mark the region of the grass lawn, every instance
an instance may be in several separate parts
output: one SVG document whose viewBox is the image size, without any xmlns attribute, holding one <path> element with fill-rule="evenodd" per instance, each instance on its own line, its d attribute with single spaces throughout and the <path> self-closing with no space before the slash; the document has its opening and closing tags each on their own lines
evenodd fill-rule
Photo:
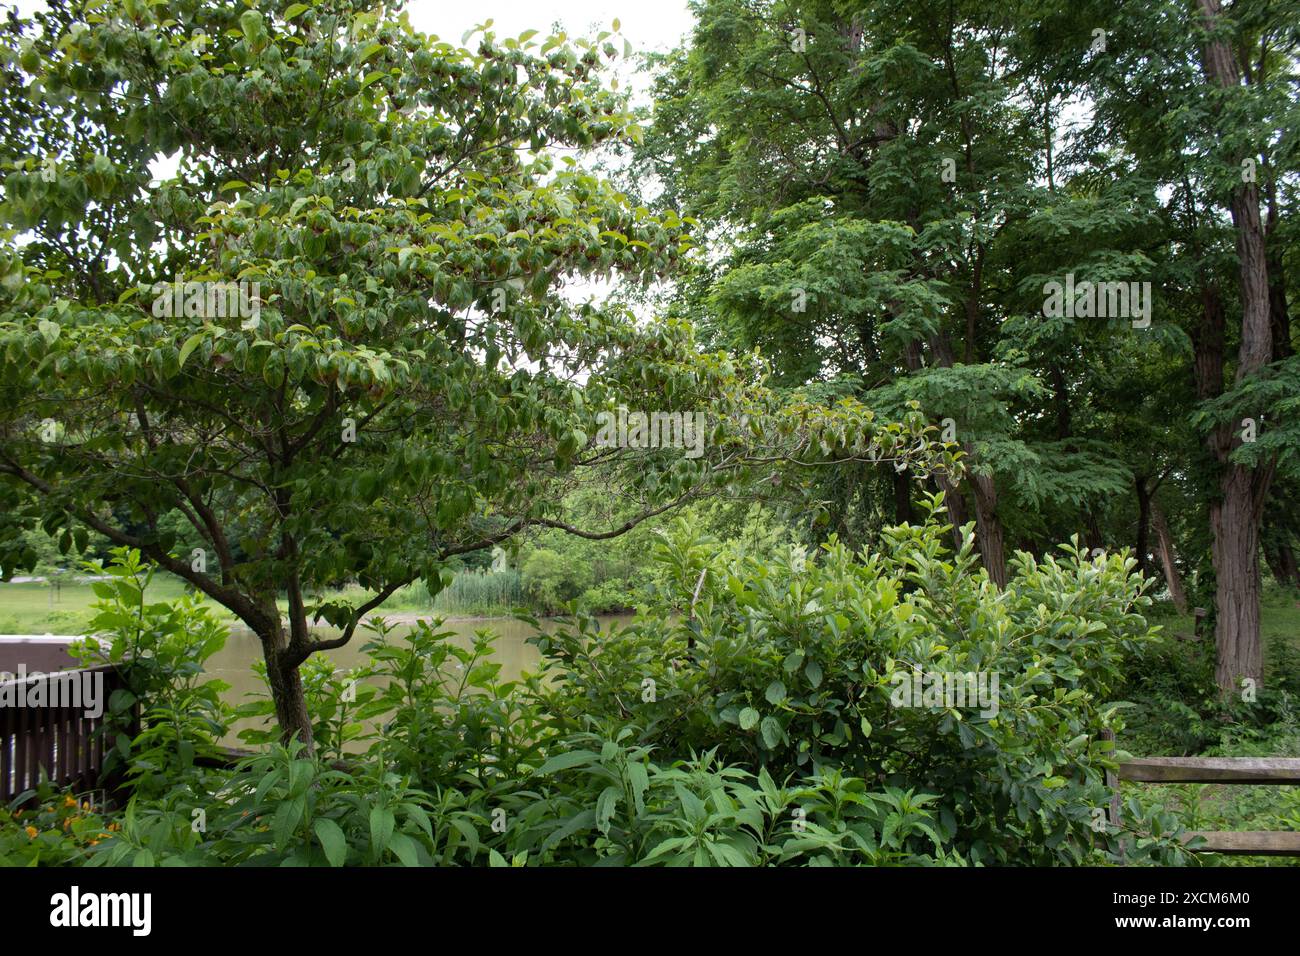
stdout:
<svg viewBox="0 0 1300 956">
<path fill-rule="evenodd" d="M 0 583 L 0 634 L 83 634 L 95 613 L 91 606 L 97 599 L 90 584 L 66 583 L 56 589 L 47 583 L 31 582 L 27 583 Z M 169 575 L 159 574 L 154 579 L 146 593 L 150 601 L 169 601 L 181 597 L 186 587 L 182 581 Z"/>
<path fill-rule="evenodd" d="M 1261 598 L 1261 637 L 1263 643 L 1267 678 L 1274 657 L 1273 650 L 1284 644 L 1289 645 L 1291 650 L 1300 653 L 1300 600 L 1294 592 L 1284 592 L 1276 588 L 1266 587 Z M 1159 614 L 1150 618 L 1151 623 L 1160 625 L 1166 635 L 1191 635 L 1194 630 L 1194 618 L 1190 615 L 1177 616 L 1170 611 L 1166 614 Z M 1212 644 L 1213 638 L 1212 633 L 1208 638 Z"/>
<path fill-rule="evenodd" d="M 90 584 L 65 583 L 56 590 L 46 582 L 0 583 L 0 634 L 46 634 L 66 635 L 84 633 L 95 613 L 91 605 L 97 600 Z M 430 611 L 427 593 L 408 587 L 400 590 L 383 603 L 382 611 Z M 437 611 L 449 615 L 509 615 L 511 605 L 488 602 L 469 604 L 462 607 L 454 603 L 438 602 Z M 157 574 L 147 593 L 149 601 L 169 601 L 180 597 L 186 590 L 186 583 L 170 575 Z M 332 600 L 342 599 L 355 604 L 366 600 L 372 594 L 357 587 L 327 592 L 324 596 Z M 219 617 L 235 620 L 229 611 L 209 601 Z M 277 601 L 282 612 L 287 611 L 287 599 Z"/>
</svg>

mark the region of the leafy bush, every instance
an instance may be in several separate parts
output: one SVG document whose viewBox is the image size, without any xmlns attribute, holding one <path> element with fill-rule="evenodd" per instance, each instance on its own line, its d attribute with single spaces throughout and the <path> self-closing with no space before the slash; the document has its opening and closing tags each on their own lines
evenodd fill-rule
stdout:
<svg viewBox="0 0 1300 956">
<path fill-rule="evenodd" d="M 360 666 L 345 671 L 336 669 L 330 657 L 321 655 L 310 658 L 301 667 L 305 704 L 312 727 L 314 744 L 318 753 L 327 758 L 339 758 L 353 745 L 373 736 L 361 714 L 376 693 L 376 688 L 364 682 L 372 673 L 370 666 Z M 233 715 L 242 719 L 260 719 L 261 726 L 239 730 L 239 739 L 247 744 L 264 746 L 280 740 L 280 732 L 275 723 L 275 709 L 266 679 L 265 661 L 255 661 L 252 667 L 267 689 L 266 695 L 237 707 Z"/>
<path fill-rule="evenodd" d="M 165 776 L 186 774 L 199 758 L 218 758 L 220 740 L 227 733 L 231 712 L 220 697 L 229 685 L 205 676 L 205 663 L 225 645 L 228 627 L 191 594 L 172 602 L 145 603 L 145 594 L 155 570 L 142 562 L 138 550 L 115 548 L 108 566 L 98 562 L 87 565 L 88 570 L 107 579 L 92 584 L 98 599 L 90 628 L 97 637 L 75 644 L 71 651 L 83 667 L 109 663 L 125 676 L 127 687 L 110 694 L 107 711 L 112 718 L 101 731 L 111 737 L 104 770 L 110 772 L 125 762 L 128 776 L 137 786 L 160 787 Z M 142 730 L 132 739 L 124 718 L 139 703 Z"/>
<path fill-rule="evenodd" d="M 34 793 L 21 795 L 10 807 L 0 807 L 0 866 L 65 866 L 83 864 L 90 850 L 111 837 L 120 824 L 107 820 L 90 797 L 55 788 L 46 781 Z"/>
<path fill-rule="evenodd" d="M 1116 852 L 1115 834 L 1095 833 L 1096 811 L 1108 802 L 1103 773 L 1114 759 L 1101 731 L 1123 727 L 1116 709 L 1108 704 L 1130 657 L 1155 637 L 1138 611 L 1147 603 L 1130 559 L 1117 555 L 1093 562 L 1078 546 L 1065 547 L 1061 558 L 1016 555 L 1008 588 L 998 592 L 978 565 L 969 528 L 961 552 L 949 554 L 945 527 L 933 520 L 923 526 L 886 529 L 887 550 L 855 557 L 833 539 L 816 558 L 793 553 L 783 562 L 718 560 L 698 548 L 682 526 L 659 549 L 685 591 L 676 604 L 690 611 L 682 616 L 646 615 L 626 629 L 601 633 L 590 619 L 536 640 L 547 656 L 551 688 L 546 708 L 575 730 L 590 718 L 622 721 L 644 728 L 638 742 L 675 755 L 715 749 L 720 760 L 779 778 L 837 772 L 863 779 L 872 790 L 909 789 L 940 795 L 932 806 L 943 845 L 971 862 L 1078 863 L 1100 848 Z M 957 706 L 895 706 L 902 679 L 915 674 L 998 674 L 997 712 Z M 1156 840 L 1153 851 L 1179 854 L 1170 840 Z M 1162 832 L 1174 825 L 1165 818 L 1144 822 Z"/>
<path fill-rule="evenodd" d="M 428 620 L 399 640 L 385 621 L 374 620 L 368 666 L 340 675 L 324 662 L 307 672 L 308 705 L 321 747 L 312 755 L 269 739 L 265 750 L 228 771 L 196 765 L 181 746 L 222 726 L 186 716 L 209 711 L 198 675 L 209 640 L 205 616 L 140 605 L 129 555 L 106 591 L 117 656 L 140 652 L 148 666 L 138 685 L 151 701 L 147 728 L 129 752 L 161 770 L 147 786 L 139 775 L 133 799 L 94 847 L 50 848 L 50 857 L 83 857 L 92 864 L 353 865 L 879 865 L 1184 861 L 1178 821 L 1166 808 L 1132 796 L 1124 805 L 1122 829 L 1106 826 L 1104 771 L 1115 764 L 1102 730 L 1123 728 L 1114 698 L 1125 664 L 1158 639 L 1139 612 L 1148 602 L 1126 556 L 1091 560 L 1075 545 L 1056 558 L 1015 557 L 1009 587 L 999 592 L 978 568 L 969 527 L 961 551 L 949 553 L 947 529 L 933 518 L 923 526 L 885 529 L 886 550 L 855 556 L 833 539 L 815 556 L 784 548 L 777 557 L 738 552 L 675 525 L 660 541 L 658 577 L 674 594 L 630 626 L 603 632 L 590 615 L 533 639 L 545 653 L 541 673 L 502 683 L 487 630 L 466 646 Z M 976 702 L 899 699 L 901 680 L 914 673 L 997 673 L 996 695 Z M 3 829 L 7 847 L 27 833 Z"/>
<path fill-rule="evenodd" d="M 91 864 L 149 866 L 163 863 L 292 866 L 399 863 L 410 866 L 454 863 L 467 839 L 462 831 L 474 832 L 456 805 L 462 801 L 457 793 L 442 805 L 371 760 L 344 771 L 303 755 L 297 741 L 290 748 L 275 744 L 265 753 L 243 760 L 233 773 L 207 776 L 208 788 L 174 787 L 160 800 L 144 802 L 134 797 L 123 815 L 121 830 L 95 851 Z"/>
<path fill-rule="evenodd" d="M 565 556 L 548 548 L 542 548 L 532 552 L 525 562 L 522 571 L 526 589 L 538 608 L 545 614 L 563 610 L 567 603 L 578 598 L 591 583 L 591 569 L 586 563 L 571 556 Z"/>
</svg>

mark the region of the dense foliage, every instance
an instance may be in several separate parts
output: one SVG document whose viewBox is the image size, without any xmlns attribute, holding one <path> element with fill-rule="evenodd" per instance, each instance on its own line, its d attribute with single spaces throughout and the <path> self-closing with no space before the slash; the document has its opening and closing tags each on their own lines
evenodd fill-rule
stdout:
<svg viewBox="0 0 1300 956">
<path fill-rule="evenodd" d="M 1191 860 L 1185 830 L 1221 824 L 1294 827 L 1300 805 L 1269 791 L 1231 804 L 1179 787 L 1167 803 L 1137 787 L 1116 810 L 1107 777 L 1125 752 L 1270 754 L 1300 752 L 1298 649 L 1261 627 L 1262 563 L 1281 609 L 1300 589 L 1300 366 L 1290 320 L 1300 148 L 1300 0 L 994 4 L 973 0 L 694 0 L 690 42 L 644 61 L 654 104 L 642 115 L 609 74 L 631 51 L 617 27 L 590 37 L 471 29 L 458 44 L 419 32 L 401 6 L 364 0 L 55 0 L 0 27 L 0 574 L 39 570 L 59 583 L 87 573 L 97 600 L 77 656 L 121 672 L 102 733 L 108 794 L 69 793 L 46 782 L 0 811 L 0 863 L 84 865 L 976 865 L 1180 864 Z M 498 613 L 513 606 L 536 629 L 537 671 L 504 676 L 490 624 L 463 640 L 436 615 Z M 257 635 L 264 695 L 233 703 L 209 670 L 236 620 Z M 361 664 L 340 671 L 329 652 L 363 643 Z M 397 623 L 384 612 L 436 611 Z"/>
<path fill-rule="evenodd" d="M 121 554 L 103 591 L 101 625 L 113 639 L 100 650 L 132 672 L 146 718 L 140 735 L 114 743 L 129 769 L 131 799 L 108 823 L 95 818 L 95 845 L 22 843 L 18 817 L 8 828 L 8 858 L 107 863 L 620 863 L 713 865 L 1070 862 L 1183 858 L 1173 817 L 1133 805 L 1123 819 L 1127 842 L 1093 812 L 1109 800 L 1103 774 L 1116 758 L 1100 731 L 1123 726 L 1110 700 L 1125 661 L 1157 638 L 1140 614 L 1149 603 L 1127 557 L 1092 560 L 1075 548 L 1043 560 L 1020 554 L 1004 591 L 979 570 L 969 527 L 962 551 L 950 554 L 941 514 L 923 526 L 890 528 L 888 550 L 855 556 L 838 543 L 776 563 L 730 554 L 680 525 L 662 541 L 658 558 L 669 581 L 696 582 L 685 617 L 646 613 L 626 628 L 601 632 L 591 617 L 535 639 L 544 653 L 541 673 L 502 683 L 486 630 L 467 648 L 426 620 L 399 641 L 378 621 L 366 668 L 348 674 L 308 673 L 309 704 L 319 748 L 314 755 L 275 743 L 228 772 L 203 761 L 234 718 L 200 670 L 217 646 L 202 607 L 142 604 L 137 555 Z M 897 698 L 898 676 L 914 672 L 997 674 L 993 697 L 954 701 Z M 242 716 L 270 716 L 270 705 L 245 708 Z"/>
</svg>

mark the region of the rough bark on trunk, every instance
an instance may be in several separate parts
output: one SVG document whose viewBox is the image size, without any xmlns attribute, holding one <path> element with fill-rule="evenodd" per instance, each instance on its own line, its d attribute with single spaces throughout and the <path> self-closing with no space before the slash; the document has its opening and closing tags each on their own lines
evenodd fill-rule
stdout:
<svg viewBox="0 0 1300 956">
<path fill-rule="evenodd" d="M 1220 428 L 1209 438 L 1221 466 L 1220 481 L 1221 500 L 1211 502 L 1210 513 L 1216 581 L 1216 682 L 1225 695 L 1238 689 L 1243 678 L 1262 680 L 1262 654 L 1259 629 L 1259 533 L 1263 507 L 1273 472 L 1272 463 L 1250 468 L 1229 462 L 1236 431 Z M 1239 384 L 1271 361 L 1273 336 L 1266 248 L 1260 215 L 1258 188 L 1253 182 L 1241 182 L 1234 188 L 1229 202 L 1236 237 L 1242 321 L 1236 380 Z M 1240 86 L 1240 71 L 1236 56 L 1221 32 L 1221 0 L 1198 0 L 1202 21 L 1210 35 L 1203 52 L 1203 67 L 1207 82 L 1227 90 Z"/>
<path fill-rule="evenodd" d="M 1260 635 L 1258 514 L 1252 512 L 1252 475 L 1249 469 L 1228 465 L 1221 480 L 1222 500 L 1210 504 L 1211 527 L 1214 537 L 1213 558 L 1216 575 L 1216 647 L 1217 651 L 1216 682 L 1224 693 L 1239 691 L 1243 678 L 1261 681 L 1263 667 Z"/>
<path fill-rule="evenodd" d="M 1005 588 L 1008 581 L 1008 573 L 1005 552 L 1004 532 L 998 511 L 998 498 L 995 483 L 990 476 L 972 473 L 972 481 L 976 510 L 977 542 L 984 566 L 990 577 L 999 588 Z"/>
<path fill-rule="evenodd" d="M 1151 503 L 1151 515 L 1152 527 L 1156 534 L 1159 554 L 1166 583 L 1173 603 L 1179 614 L 1188 614 L 1188 604 L 1186 595 L 1176 563 L 1176 554 L 1166 517 L 1158 502 L 1153 499 Z"/>
<path fill-rule="evenodd" d="M 307 753 L 314 752 L 314 742 L 311 722 L 308 714 L 300 671 L 297 665 L 288 665 L 285 660 L 288 642 L 283 627 L 277 620 L 275 629 L 258 635 L 262 645 L 268 682 L 275 708 L 282 741 L 287 744 L 296 737 L 306 746 Z"/>
</svg>

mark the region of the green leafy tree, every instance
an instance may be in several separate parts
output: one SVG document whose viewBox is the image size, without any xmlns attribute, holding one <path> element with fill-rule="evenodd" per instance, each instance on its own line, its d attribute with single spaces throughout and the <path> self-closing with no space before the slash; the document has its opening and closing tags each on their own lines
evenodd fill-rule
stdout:
<svg viewBox="0 0 1300 956">
<path fill-rule="evenodd" d="M 636 135 L 622 98 L 604 87 L 600 65 L 618 54 L 608 35 L 589 40 L 481 35 L 470 50 L 415 32 L 403 12 L 333 0 L 242 8 L 202 3 L 98 0 L 8 22 L 8 76 L 21 96 L 6 98 L 0 337 L 0 454 L 6 550 L 30 522 L 80 535 L 91 529 L 163 566 L 236 614 L 260 638 L 281 733 L 311 746 L 311 725 L 298 667 L 314 652 L 347 644 L 364 616 L 399 588 L 421 578 L 435 594 L 456 556 L 489 548 L 534 525 L 604 539 L 733 478 L 748 453 L 734 437 L 743 424 L 780 455 L 848 448 L 918 459 L 924 420 L 884 426 L 859 405 L 842 404 L 817 418 L 778 408 L 757 385 L 757 361 L 701 352 L 683 321 L 637 321 L 625 308 L 579 299 L 573 284 L 600 275 L 644 283 L 676 269 L 691 245 L 677 214 L 654 215 L 584 169 L 566 152 Z M 618 407 L 706 411 L 708 454 L 692 458 L 673 448 L 596 447 L 596 413 Z M 647 507 L 614 528 L 578 528 L 552 516 L 577 471 L 612 469 Z M 339 580 L 357 581 L 374 596 L 355 605 L 311 597 Z M 179 512 L 205 544 L 179 554 L 168 513 Z M 172 155 L 176 173 L 154 183 L 149 163 Z"/>
<path fill-rule="evenodd" d="M 831 382 L 883 409 L 900 409 L 914 399 L 969 455 L 969 480 L 962 484 L 937 476 L 957 528 L 973 517 L 983 566 L 999 585 L 1007 581 L 1006 550 L 1013 542 L 1040 552 L 1073 533 L 1108 499 L 1129 490 L 1131 478 L 1109 448 L 1087 434 L 1043 422 L 1043 410 L 1080 403 L 1089 386 L 1089 365 L 1136 346 L 1128 323 L 1053 321 L 1043 317 L 1043 283 L 1074 270 L 1083 279 L 1105 280 L 1150 266 L 1134 239 L 1149 225 L 1131 187 L 1063 189 L 1049 144 L 1063 112 L 1017 70 L 1017 37 L 1026 15 L 981 3 L 856 3 L 708 0 L 697 5 L 699 20 L 692 47 L 659 62 L 655 124 L 638 153 L 639 167 L 668 183 L 664 197 L 712 225 L 720 256 L 682 296 L 714 314 L 702 318 L 724 343 L 761 346 L 785 383 Z M 907 479 L 878 469 L 877 486 L 894 485 L 894 521 L 911 518 L 913 492 Z"/>
</svg>

